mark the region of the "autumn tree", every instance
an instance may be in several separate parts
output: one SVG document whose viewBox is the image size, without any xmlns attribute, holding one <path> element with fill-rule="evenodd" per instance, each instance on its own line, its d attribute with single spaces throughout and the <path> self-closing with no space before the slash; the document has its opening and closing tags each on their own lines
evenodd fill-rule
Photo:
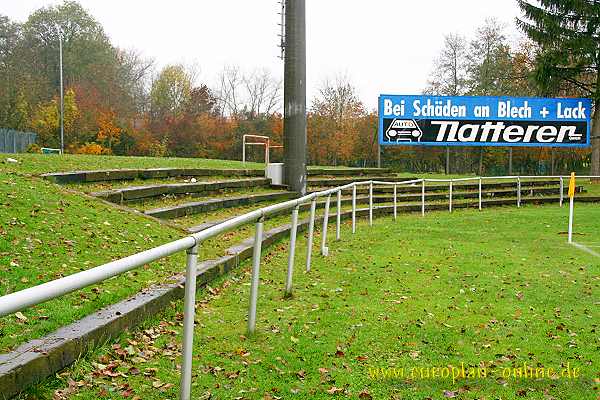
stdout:
<svg viewBox="0 0 600 400">
<path fill-rule="evenodd" d="M 38 143 L 43 146 L 52 147 L 59 147 L 60 108 L 58 99 L 55 98 L 50 101 L 39 105 L 34 114 L 31 123 L 31 127 L 38 135 Z M 65 144 L 74 144 L 72 139 L 73 127 L 79 115 L 79 111 L 76 102 L 75 94 L 72 89 L 68 89 L 65 93 L 64 100 L 64 122 Z"/>
<path fill-rule="evenodd" d="M 357 135 L 357 121 L 365 115 L 364 107 L 357 95 L 356 90 L 347 77 L 341 75 L 333 79 L 329 79 L 324 81 L 312 103 L 310 110 L 309 127 L 308 131 L 310 135 L 308 139 L 311 154 L 315 156 L 317 162 L 329 161 L 335 165 L 341 161 L 346 161 L 350 159 L 353 153 L 353 148 Z"/>
<path fill-rule="evenodd" d="M 97 136 L 98 141 L 102 143 L 106 143 L 109 151 L 112 152 L 113 145 L 118 144 L 122 130 L 116 123 L 116 116 L 113 110 L 108 110 L 100 113 L 98 120 L 98 124 L 99 128 Z"/>
</svg>

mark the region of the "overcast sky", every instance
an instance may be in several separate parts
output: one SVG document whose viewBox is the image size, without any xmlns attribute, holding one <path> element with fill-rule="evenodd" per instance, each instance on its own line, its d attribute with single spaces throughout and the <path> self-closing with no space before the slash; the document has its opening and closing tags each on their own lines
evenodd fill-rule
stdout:
<svg viewBox="0 0 600 400">
<path fill-rule="evenodd" d="M 345 73 L 357 88 L 361 99 L 370 108 L 376 107 L 379 93 L 402 94 L 418 94 L 424 88 L 432 68 L 432 61 L 439 52 L 445 33 L 456 32 L 468 36 L 491 15 L 506 24 L 508 37 L 515 41 L 518 34 L 513 20 L 520 14 L 515 0 L 307 0 L 307 80 L 310 99 L 324 79 Z M 214 85 L 219 71 L 226 65 L 237 65 L 246 70 L 266 67 L 279 77 L 283 75 L 283 64 L 279 57 L 278 39 L 280 6 L 276 0 L 80 0 L 81 4 L 101 23 L 114 45 L 124 48 L 136 48 L 145 55 L 155 59 L 159 67 L 171 63 L 195 64 L 200 69 L 200 80 Z M 32 10 L 61 2 L 48 0 L 0 0 L 0 12 L 15 20 L 25 21 Z"/>
</svg>

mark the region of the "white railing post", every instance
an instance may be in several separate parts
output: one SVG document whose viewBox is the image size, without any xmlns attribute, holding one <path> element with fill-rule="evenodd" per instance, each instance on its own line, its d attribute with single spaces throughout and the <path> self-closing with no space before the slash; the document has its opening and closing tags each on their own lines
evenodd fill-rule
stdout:
<svg viewBox="0 0 600 400">
<path fill-rule="evenodd" d="M 315 196 L 311 202 L 309 222 L 308 237 L 307 245 L 306 266 L 306 272 L 309 272 L 311 268 L 311 261 L 313 244 L 314 234 L 316 207 L 317 198 Z"/>
<path fill-rule="evenodd" d="M 521 205 L 521 179 L 519 175 L 517 178 L 517 207 L 520 207 Z"/>
<path fill-rule="evenodd" d="M 337 208 L 336 229 L 336 240 L 340 241 L 341 235 L 341 190 L 338 190 L 337 195 Z"/>
<path fill-rule="evenodd" d="M 290 236 L 290 245 L 288 257 L 288 265 L 286 282 L 285 293 L 286 296 L 290 296 L 292 292 L 292 285 L 294 264 L 296 241 L 298 220 L 299 206 L 295 206 L 292 212 L 292 216 Z"/>
<path fill-rule="evenodd" d="M 326 199 L 324 215 L 323 221 L 321 247 L 321 253 L 324 257 L 328 255 L 328 249 L 326 246 L 327 237 L 327 233 L 329 214 L 331 195 L 332 194 L 329 194 Z"/>
<path fill-rule="evenodd" d="M 394 220 L 397 220 L 397 184 L 394 184 L 393 199 L 393 206 Z"/>
<path fill-rule="evenodd" d="M 453 181 L 454 180 L 450 179 L 449 188 L 449 211 L 451 214 L 452 210 L 453 192 Z"/>
<path fill-rule="evenodd" d="M 479 209 L 481 212 L 482 208 L 482 179 L 483 178 L 479 177 L 479 187 L 478 185 L 479 191 L 479 199 L 478 197 L 479 205 Z"/>
<path fill-rule="evenodd" d="M 180 390 L 180 400 L 190 400 L 191 396 L 193 347 L 195 308 L 196 282 L 197 268 L 197 258 L 199 245 L 197 245 L 187 250 L 186 271 L 184 306 L 184 323 L 182 359 Z"/>
<path fill-rule="evenodd" d="M 369 187 L 369 225 L 372 226 L 373 222 L 373 181 L 371 181 Z"/>
<path fill-rule="evenodd" d="M 356 183 L 354 183 L 352 190 L 352 233 L 354 234 L 356 231 L 356 191 L 357 193 L 356 187 Z"/>
<path fill-rule="evenodd" d="M 426 215 L 425 214 L 425 179 L 423 179 L 422 182 L 421 201 L 421 206 L 422 216 Z"/>
<path fill-rule="evenodd" d="M 560 178 L 560 190 L 559 201 L 560 207 L 563 207 L 564 197 L 564 193 L 563 195 L 564 189 L 564 180 L 562 176 Z"/>
<path fill-rule="evenodd" d="M 253 258 L 251 282 L 249 307 L 248 318 L 248 332 L 251 336 L 255 331 L 256 325 L 256 313 L 258 293 L 260 268 L 260 262 L 261 254 L 264 223 L 264 219 L 262 216 L 256 223 L 254 246 L 253 251 Z"/>
</svg>

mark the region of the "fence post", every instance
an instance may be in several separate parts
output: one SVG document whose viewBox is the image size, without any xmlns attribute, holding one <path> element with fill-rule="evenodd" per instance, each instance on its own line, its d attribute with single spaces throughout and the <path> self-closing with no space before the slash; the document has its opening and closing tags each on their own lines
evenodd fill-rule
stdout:
<svg viewBox="0 0 600 400">
<path fill-rule="evenodd" d="M 372 226 L 373 222 L 373 181 L 371 181 L 369 187 L 369 225 Z"/>
<path fill-rule="evenodd" d="M 341 235 L 341 190 L 338 190 L 337 195 L 337 208 L 336 229 L 336 240 L 340 241 Z"/>
<path fill-rule="evenodd" d="M 197 270 L 197 258 L 199 245 L 198 244 L 187 250 L 184 308 L 184 327 L 183 338 L 182 363 L 180 389 L 180 396 L 181 400 L 190 400 L 191 396 L 192 363 L 195 311 L 196 280 Z"/>
<path fill-rule="evenodd" d="M 356 231 L 356 183 L 354 183 L 352 191 L 352 233 L 354 234 Z"/>
<path fill-rule="evenodd" d="M 327 233 L 329 213 L 330 206 L 331 194 L 329 194 L 326 200 L 325 207 L 323 222 L 322 232 L 321 249 L 321 253 L 324 257 L 328 255 L 328 248 L 326 247 Z"/>
<path fill-rule="evenodd" d="M 479 177 L 479 187 L 478 185 L 479 191 L 479 199 L 478 197 L 479 205 L 479 209 L 481 212 L 482 208 L 482 179 L 483 178 Z"/>
<path fill-rule="evenodd" d="M 394 206 L 393 210 L 394 214 L 394 220 L 397 220 L 397 185 L 398 184 L 394 183 L 393 202 Z"/>
<path fill-rule="evenodd" d="M 285 293 L 286 296 L 290 296 L 292 292 L 292 284 L 295 252 L 297 232 L 299 206 L 297 205 L 292 212 L 292 216 L 290 236 L 290 246 L 288 258 L 288 264 L 286 284 Z"/>
<path fill-rule="evenodd" d="M 519 175 L 517 178 L 517 207 L 520 207 L 521 205 L 521 180 Z"/>
<path fill-rule="evenodd" d="M 311 267 L 311 260 L 313 243 L 314 229 L 315 224 L 316 202 L 318 198 L 314 197 L 311 202 L 309 222 L 308 237 L 307 247 L 306 264 L 306 272 L 309 272 Z"/>
<path fill-rule="evenodd" d="M 260 262 L 261 253 L 264 222 L 264 217 L 261 217 L 256 224 L 254 245 L 253 252 L 253 259 L 251 283 L 249 308 L 248 319 L 248 332 L 251 336 L 255 331 L 256 325 L 256 314 L 258 291 L 259 284 Z"/>
<path fill-rule="evenodd" d="M 563 206 L 564 198 L 563 191 L 564 193 L 564 181 L 562 175 L 560 178 L 560 188 L 559 203 L 561 208 Z"/>
<path fill-rule="evenodd" d="M 421 206 L 422 216 L 426 215 L 425 214 L 425 179 L 423 179 L 422 182 L 422 189 L 421 198 L 422 208 Z"/>
<path fill-rule="evenodd" d="M 450 179 L 449 188 L 449 211 L 451 214 L 452 210 L 453 192 L 453 179 Z"/>
<path fill-rule="evenodd" d="M 243 164 L 247 163 L 246 162 L 246 138 L 244 134 L 243 139 L 243 153 L 242 151 Z"/>
</svg>

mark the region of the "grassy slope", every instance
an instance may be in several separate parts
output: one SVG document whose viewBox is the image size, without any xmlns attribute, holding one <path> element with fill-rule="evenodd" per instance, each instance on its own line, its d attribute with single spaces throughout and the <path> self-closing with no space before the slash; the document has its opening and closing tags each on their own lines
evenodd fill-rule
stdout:
<svg viewBox="0 0 600 400">
<path fill-rule="evenodd" d="M 593 388 L 598 368 L 597 333 L 600 259 L 567 245 L 565 235 L 567 209 L 549 206 L 429 214 L 424 218 L 412 215 L 400 216 L 396 223 L 387 218 L 376 220 L 373 229 L 361 222 L 356 236 L 351 236 L 348 224 L 344 225 L 342 242 L 330 242 L 330 258 L 314 257 L 312 273 L 303 273 L 304 239 L 298 250 L 294 299 L 282 300 L 287 256 L 283 245 L 266 252 L 261 270 L 257 336 L 248 339 L 244 335 L 249 285 L 249 270 L 230 276 L 221 286 L 204 294 L 198 306 L 195 348 L 193 399 L 209 392 L 216 398 L 330 398 L 339 389 L 338 397 L 358 398 L 360 392 L 368 392 L 374 398 L 411 399 L 455 397 L 462 399 L 503 398 L 596 399 Z M 178 383 L 181 302 L 176 304 L 160 319 L 148 322 L 145 330 L 123 336 L 117 344 L 79 361 L 74 367 L 31 391 L 32 398 L 50 398 L 54 389 L 62 386 L 66 397 L 80 399 L 117 398 L 126 393 L 146 399 L 176 398 Z M 382 381 L 370 378 L 369 368 L 394 367 L 399 368 L 486 365 L 487 379 L 453 380 L 392 379 Z M 516 380 L 502 377 L 502 369 L 524 364 L 558 368 L 563 364 L 581 368 L 581 380 Z M 577 241 L 599 245 L 596 238 L 600 209 L 593 205 L 579 205 L 576 214 Z M 109 377 L 118 371 L 123 376 Z"/>
<path fill-rule="evenodd" d="M 21 164 L 0 164 L 0 296 L 102 264 L 182 237 L 184 233 L 139 216 L 135 216 L 36 177 L 28 175 L 51 171 L 114 168 L 179 167 L 234 168 L 242 166 L 239 162 L 211 160 L 81 156 L 71 155 L 63 157 L 23 154 L 14 156 Z M 24 313 L 28 319 L 24 322 L 11 316 L 0 319 L 0 351 L 5 351 L 29 339 L 37 337 L 84 316 L 99 308 L 124 298 L 153 283 L 162 283 L 164 279 L 183 270 L 184 258 L 180 255 L 169 260 L 156 263 L 145 269 L 140 269 L 79 293 L 66 296 L 30 309 Z M 216 248 L 212 256 L 219 252 Z"/>
<path fill-rule="evenodd" d="M 0 169 L 6 172 L 14 172 L 20 174 L 38 174 L 50 172 L 60 172 L 84 170 L 157 168 L 204 168 L 227 169 L 244 168 L 253 169 L 264 168 L 264 164 L 250 163 L 243 164 L 239 161 L 186 158 L 165 158 L 143 157 L 108 156 L 78 155 L 67 154 L 63 156 L 53 155 L 23 154 L 5 154 L 0 159 L 3 160 L 8 157 L 16 159 L 21 163 L 0 165 Z"/>
</svg>

